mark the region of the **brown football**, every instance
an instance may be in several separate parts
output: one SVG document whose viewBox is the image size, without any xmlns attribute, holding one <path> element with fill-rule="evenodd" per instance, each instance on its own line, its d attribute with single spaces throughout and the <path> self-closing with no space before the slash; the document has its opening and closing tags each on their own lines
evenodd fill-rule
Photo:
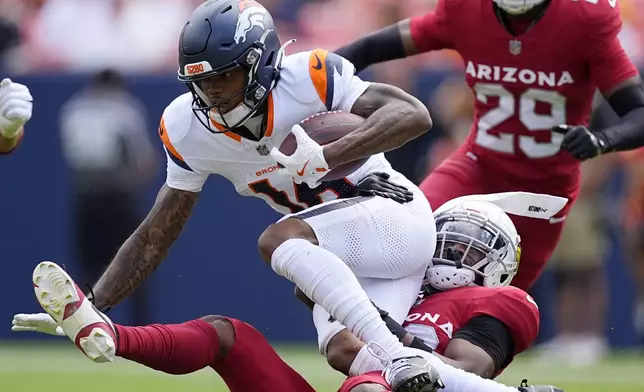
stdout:
<svg viewBox="0 0 644 392">
<path fill-rule="evenodd" d="M 352 131 L 365 122 L 365 119 L 357 115 L 351 113 L 339 111 L 330 111 L 316 114 L 302 121 L 300 124 L 307 134 L 314 140 L 321 145 L 326 145 L 341 138 Z M 341 165 L 334 168 L 320 180 L 324 181 L 329 181 L 343 178 L 360 168 L 369 158 L 364 158 Z M 293 134 L 289 134 L 280 146 L 279 150 L 286 155 L 290 155 L 294 153 L 297 145 L 296 140 Z"/>
</svg>

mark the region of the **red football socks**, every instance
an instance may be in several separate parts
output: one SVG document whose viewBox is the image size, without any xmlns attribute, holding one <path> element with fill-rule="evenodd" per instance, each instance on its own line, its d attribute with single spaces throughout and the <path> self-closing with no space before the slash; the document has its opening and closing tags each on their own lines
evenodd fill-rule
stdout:
<svg viewBox="0 0 644 392">
<path fill-rule="evenodd" d="M 179 324 L 166 325 L 156 324 L 143 327 L 134 327 L 115 325 L 118 335 L 116 355 L 121 357 L 169 374 L 187 374 L 201 369 L 211 365 L 215 362 L 219 348 L 219 339 L 216 329 L 202 319 L 198 319 Z"/>
</svg>

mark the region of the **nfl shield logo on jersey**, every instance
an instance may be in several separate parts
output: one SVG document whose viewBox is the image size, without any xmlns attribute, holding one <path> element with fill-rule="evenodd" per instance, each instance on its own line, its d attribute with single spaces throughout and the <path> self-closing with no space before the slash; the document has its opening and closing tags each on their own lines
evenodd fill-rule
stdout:
<svg viewBox="0 0 644 392">
<path fill-rule="evenodd" d="M 522 45 L 521 41 L 514 39 L 509 41 L 509 52 L 515 56 L 520 54 L 522 50 Z"/>
<path fill-rule="evenodd" d="M 260 156 L 267 156 L 271 153 L 270 152 L 267 146 L 263 144 L 258 146 L 257 145 L 256 149 Z"/>
</svg>

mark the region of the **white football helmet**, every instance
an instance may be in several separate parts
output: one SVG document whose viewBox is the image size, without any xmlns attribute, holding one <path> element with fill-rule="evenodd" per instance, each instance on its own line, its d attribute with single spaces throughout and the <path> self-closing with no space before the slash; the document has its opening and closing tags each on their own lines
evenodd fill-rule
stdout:
<svg viewBox="0 0 644 392">
<path fill-rule="evenodd" d="M 520 238 L 512 221 L 502 208 L 488 201 L 464 200 L 456 204 L 449 202 L 438 209 L 434 214 L 437 228 L 437 244 L 435 253 L 426 275 L 426 283 L 439 290 L 444 290 L 475 285 L 487 287 L 508 286 L 517 272 L 520 256 Z"/>
<path fill-rule="evenodd" d="M 547 0 L 493 0 L 497 5 L 501 9 L 509 14 L 514 15 L 519 15 L 529 11 L 535 7 L 545 2 Z"/>
</svg>

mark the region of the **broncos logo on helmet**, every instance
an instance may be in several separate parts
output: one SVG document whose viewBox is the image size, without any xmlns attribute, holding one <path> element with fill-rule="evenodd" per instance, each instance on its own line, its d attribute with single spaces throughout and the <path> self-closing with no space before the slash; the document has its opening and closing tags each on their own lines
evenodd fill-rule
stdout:
<svg viewBox="0 0 644 392">
<path fill-rule="evenodd" d="M 265 30 L 264 20 L 267 10 L 255 2 L 256 5 L 249 7 L 243 9 L 238 18 L 234 39 L 235 43 L 239 44 L 246 41 L 247 34 L 255 27 Z"/>
</svg>

